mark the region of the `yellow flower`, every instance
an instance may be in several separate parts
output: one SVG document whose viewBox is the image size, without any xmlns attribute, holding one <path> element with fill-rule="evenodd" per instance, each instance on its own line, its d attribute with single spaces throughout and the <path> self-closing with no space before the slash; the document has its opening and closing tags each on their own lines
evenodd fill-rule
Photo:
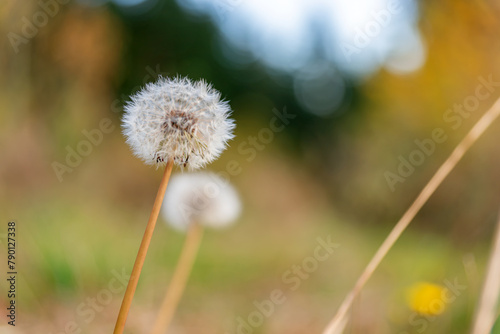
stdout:
<svg viewBox="0 0 500 334">
<path fill-rule="evenodd" d="M 425 315 L 438 315 L 445 311 L 446 303 L 443 296 L 446 296 L 447 288 L 436 284 L 425 282 L 419 282 L 408 288 L 408 303 L 410 308 L 417 313 Z"/>
</svg>

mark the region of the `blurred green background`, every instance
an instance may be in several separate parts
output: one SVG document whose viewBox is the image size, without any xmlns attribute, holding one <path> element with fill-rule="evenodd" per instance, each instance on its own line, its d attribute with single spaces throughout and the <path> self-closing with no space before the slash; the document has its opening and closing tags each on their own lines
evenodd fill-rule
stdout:
<svg viewBox="0 0 500 334">
<path fill-rule="evenodd" d="M 236 160 L 242 170 L 231 178 L 243 198 L 244 214 L 234 228 L 207 232 L 189 284 L 170 333 L 237 333 L 238 318 L 246 319 L 274 289 L 284 290 L 287 299 L 251 333 L 320 333 L 386 234 L 465 133 L 499 95 L 500 77 L 500 7 L 496 1 L 351 1 L 293 1 L 207 0 L 25 1 L 3 0 L 0 5 L 1 52 L 0 57 L 0 213 L 1 261 L 6 262 L 5 235 L 9 219 L 17 222 L 18 280 L 18 326 L 13 328 L 1 320 L 0 333 L 111 333 L 123 294 L 115 277 L 130 272 L 162 173 L 134 158 L 120 133 L 120 116 L 128 96 L 159 76 L 180 75 L 210 81 L 231 104 L 237 125 L 236 136 L 226 153 L 207 169 L 217 172 L 226 170 L 229 161 Z M 438 190 L 394 248 L 356 301 L 345 333 L 464 333 L 469 332 L 500 203 L 500 155 L 498 149 L 500 125 L 497 121 L 466 156 Z M 155 233 L 127 325 L 127 333 L 148 333 L 167 285 L 184 237 L 160 222 Z M 407 301 L 407 290 L 419 281 L 443 285 L 455 279 L 466 287 L 439 315 L 416 314 Z M 389 186 L 386 172 L 397 173 L 401 158 L 406 160 L 437 127 L 446 130 L 447 139 L 402 181 Z M 329 238 L 340 246 L 292 291 L 282 275 L 314 254 L 319 238 Z M 57 172 L 55 163 L 67 166 L 68 151 L 79 149 L 87 131 L 98 129 L 108 118 L 112 128 L 73 167 Z M 493 81 L 488 96 L 469 106 L 472 111 L 458 123 L 445 119 L 456 104 L 470 103 L 483 79 Z M 285 111 L 295 117 L 270 139 L 263 133 L 277 113 Z M 0 308 L 7 306 L 6 281 L 1 280 Z"/>
</svg>

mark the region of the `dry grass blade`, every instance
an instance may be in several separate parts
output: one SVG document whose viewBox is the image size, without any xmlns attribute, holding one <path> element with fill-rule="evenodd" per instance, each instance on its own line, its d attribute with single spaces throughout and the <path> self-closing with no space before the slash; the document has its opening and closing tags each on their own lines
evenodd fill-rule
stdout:
<svg viewBox="0 0 500 334">
<path fill-rule="evenodd" d="M 123 334 L 124 329 L 127 318 L 135 292 L 150 243 L 161 207 L 173 166 L 173 162 L 171 159 L 166 165 L 162 180 L 160 184 L 150 216 L 132 271 L 122 303 L 113 334 Z"/>
<path fill-rule="evenodd" d="M 472 334 L 489 334 L 494 324 L 497 313 L 497 308 L 500 292 L 500 212 L 497 225 L 488 266 L 485 280 L 474 323 Z"/>
<path fill-rule="evenodd" d="M 448 158 L 437 171 L 402 217 L 396 224 L 393 229 L 377 251 L 357 281 L 354 287 L 344 300 L 336 314 L 323 332 L 323 334 L 337 334 L 341 333 L 340 328 L 346 315 L 354 300 L 385 256 L 422 207 L 428 200 L 442 182 L 458 163 L 467 151 L 485 131 L 500 114 L 500 98 L 494 104 L 481 118 L 457 146 Z"/>
<path fill-rule="evenodd" d="M 194 223 L 190 225 L 184 246 L 170 284 L 168 288 L 157 318 L 152 330 L 150 334 L 164 334 L 168 328 L 170 324 L 187 282 L 197 253 L 199 248 L 203 230 L 200 224 Z"/>
</svg>

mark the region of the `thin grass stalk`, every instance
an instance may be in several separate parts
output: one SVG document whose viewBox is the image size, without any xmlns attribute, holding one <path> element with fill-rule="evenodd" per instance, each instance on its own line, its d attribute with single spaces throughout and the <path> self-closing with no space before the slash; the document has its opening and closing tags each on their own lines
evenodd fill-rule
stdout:
<svg viewBox="0 0 500 334">
<path fill-rule="evenodd" d="M 489 334 L 495 322 L 500 292 L 500 212 L 497 224 L 488 266 L 480 300 L 478 306 L 472 331 L 471 334 Z"/>
<path fill-rule="evenodd" d="M 446 161 L 440 167 L 415 200 L 396 224 L 388 236 L 384 241 L 358 279 L 354 287 L 345 298 L 337 312 L 323 332 L 323 334 L 338 334 L 342 333 L 341 326 L 353 302 L 383 259 L 419 211 L 468 150 L 486 130 L 500 114 L 500 99 L 498 99 L 489 110 L 485 113 L 453 151 Z"/>
</svg>

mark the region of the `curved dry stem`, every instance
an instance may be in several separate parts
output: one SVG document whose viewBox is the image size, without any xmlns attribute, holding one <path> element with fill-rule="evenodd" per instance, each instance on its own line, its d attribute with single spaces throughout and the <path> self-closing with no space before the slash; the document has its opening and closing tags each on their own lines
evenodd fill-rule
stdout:
<svg viewBox="0 0 500 334">
<path fill-rule="evenodd" d="M 150 334 L 164 334 L 168 328 L 179 303 L 187 282 L 200 245 L 203 232 L 202 226 L 200 224 L 194 223 L 190 225 L 182 251 L 171 281 L 163 301 L 155 323 Z"/>
<path fill-rule="evenodd" d="M 472 334 L 486 334 L 490 333 L 495 322 L 497 311 L 497 305 L 500 294 L 500 213 L 499 216 L 493 243 L 487 271 L 480 300 L 475 318 Z"/>
<path fill-rule="evenodd" d="M 169 181 L 173 166 L 173 160 L 168 160 L 154 203 L 146 228 L 132 271 L 117 319 L 113 334 L 123 334 L 124 329 L 127 318 L 135 292 L 150 243 L 161 207 L 166 189 Z"/>
<path fill-rule="evenodd" d="M 336 314 L 323 332 L 323 334 L 339 334 L 343 331 L 340 329 L 344 319 L 354 300 L 388 252 L 422 207 L 428 200 L 442 182 L 457 164 L 468 150 L 500 114 L 500 99 L 498 99 L 473 127 L 466 136 L 457 146 L 445 162 L 441 166 L 408 209 L 394 227 L 375 254 L 357 281 L 354 287 L 346 297 L 342 303 Z"/>
</svg>

